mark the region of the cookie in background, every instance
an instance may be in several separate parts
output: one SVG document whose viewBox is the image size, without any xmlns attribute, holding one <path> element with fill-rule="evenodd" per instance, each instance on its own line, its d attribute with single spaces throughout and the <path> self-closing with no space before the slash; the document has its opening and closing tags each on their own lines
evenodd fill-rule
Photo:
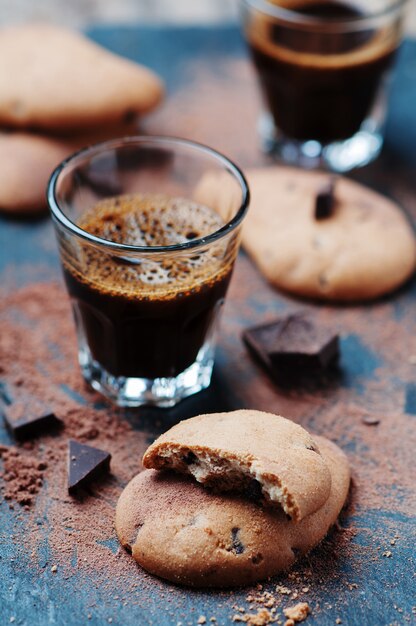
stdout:
<svg viewBox="0 0 416 626">
<path fill-rule="evenodd" d="M 9 61 L 0 66 L 0 210 L 11 213 L 25 214 L 46 210 L 45 188 L 50 173 L 59 162 L 80 148 L 98 141 L 137 132 L 137 121 L 139 117 L 155 108 L 163 97 L 164 90 L 162 81 L 155 73 L 141 65 L 110 52 L 78 33 L 48 24 L 34 23 L 0 29 L 0 55 Z"/>
</svg>

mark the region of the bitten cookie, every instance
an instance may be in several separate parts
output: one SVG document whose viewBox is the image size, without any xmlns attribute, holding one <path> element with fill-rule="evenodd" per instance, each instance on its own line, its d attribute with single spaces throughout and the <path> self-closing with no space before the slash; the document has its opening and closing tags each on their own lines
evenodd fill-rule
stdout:
<svg viewBox="0 0 416 626">
<path fill-rule="evenodd" d="M 0 29 L 0 57 L 8 60 L 0 65 L 0 123 L 6 126 L 52 130 L 77 129 L 117 123 L 148 111 L 158 104 L 163 94 L 162 82 L 154 73 L 142 66 L 108 51 L 79 34 L 56 26 L 44 24 L 27 24 Z"/>
<path fill-rule="evenodd" d="M 403 212 L 395 203 L 383 196 L 346 178 L 337 179 L 334 192 L 333 214 L 323 219 L 315 219 L 316 198 L 319 191 L 328 181 L 328 175 L 321 172 L 308 172 L 286 167 L 271 167 L 266 169 L 248 170 L 247 175 L 251 191 L 251 204 L 243 229 L 243 246 L 266 278 L 275 286 L 300 296 L 341 301 L 368 300 L 394 290 L 414 273 L 416 258 L 416 245 L 413 231 Z"/>
<path fill-rule="evenodd" d="M 319 509 L 329 497 L 331 486 L 331 474 L 317 444 L 305 429 L 291 421 L 276 415 L 253 410 L 239 410 L 231 412 L 200 415 L 180 422 L 158 438 L 144 454 L 143 464 L 146 468 L 161 469 L 171 469 L 184 474 L 190 474 L 199 482 L 219 491 L 239 491 L 247 497 L 262 500 L 266 506 L 280 506 L 292 520 L 298 521 Z"/>
<path fill-rule="evenodd" d="M 266 578 L 290 567 L 298 556 L 308 552 L 323 539 L 331 525 L 335 522 L 347 496 L 350 478 L 348 463 L 344 454 L 336 445 L 321 437 L 315 437 L 332 477 L 332 484 L 329 498 L 320 509 L 296 524 L 289 520 L 281 509 L 266 509 L 240 497 L 227 494 L 213 494 L 187 477 L 168 472 L 144 471 L 131 481 L 120 496 L 116 512 L 116 531 L 121 543 L 141 566 L 153 574 L 177 583 L 198 587 L 227 587 L 248 584 Z"/>
</svg>

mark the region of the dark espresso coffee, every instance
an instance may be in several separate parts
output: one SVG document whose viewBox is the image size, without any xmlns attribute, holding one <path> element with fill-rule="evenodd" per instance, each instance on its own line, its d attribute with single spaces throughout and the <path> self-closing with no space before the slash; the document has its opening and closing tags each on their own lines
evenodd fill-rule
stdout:
<svg viewBox="0 0 416 626">
<path fill-rule="evenodd" d="M 252 25 L 247 37 L 267 105 L 276 126 L 287 137 L 303 141 L 316 140 L 323 144 L 349 138 L 355 134 L 372 110 L 383 75 L 391 63 L 397 43 L 383 32 L 369 29 L 356 31 L 336 32 L 330 27 L 331 20 L 345 20 L 360 17 L 361 13 L 351 5 L 335 1 L 301 2 L 289 7 L 301 15 L 323 18 L 329 25 L 314 28 L 302 29 L 295 24 L 270 24 L 260 19 Z"/>
<path fill-rule="evenodd" d="M 76 268 L 64 259 L 64 274 L 73 303 L 77 326 L 85 340 L 92 357 L 102 367 L 113 376 L 146 378 L 175 377 L 194 362 L 208 334 L 224 298 L 231 275 L 233 259 L 224 259 L 215 246 L 204 252 L 196 249 L 192 255 L 157 258 L 158 253 L 147 254 L 134 262 L 108 254 L 103 258 L 103 252 L 86 245 L 80 252 Z M 218 214 L 205 206 L 184 199 L 150 195 L 122 196 L 101 202 L 79 220 L 78 225 L 88 232 L 110 241 L 139 246 L 164 246 L 187 242 L 218 230 L 225 223 Z"/>
</svg>

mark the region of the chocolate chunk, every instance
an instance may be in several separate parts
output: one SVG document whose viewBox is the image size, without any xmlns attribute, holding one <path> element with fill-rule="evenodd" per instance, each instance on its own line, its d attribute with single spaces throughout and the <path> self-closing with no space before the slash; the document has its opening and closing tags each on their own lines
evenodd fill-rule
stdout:
<svg viewBox="0 0 416 626">
<path fill-rule="evenodd" d="M 339 345 L 338 336 L 333 334 L 330 330 L 324 327 L 319 327 L 305 314 L 299 313 L 278 319 L 270 323 L 249 329 L 243 333 L 243 339 L 250 350 L 271 372 L 295 375 L 305 372 L 323 371 L 335 362 L 339 354 Z"/>
<path fill-rule="evenodd" d="M 244 553 L 245 549 L 244 545 L 243 544 L 239 538 L 240 529 L 236 527 L 234 527 L 231 531 L 231 541 L 232 541 L 230 550 L 229 551 L 233 552 L 236 554 L 240 554 Z"/>
<path fill-rule="evenodd" d="M 257 502 L 263 498 L 262 487 L 259 481 L 255 479 L 252 479 L 248 485 L 246 490 L 245 492 L 245 496 L 250 500 Z"/>
<path fill-rule="evenodd" d="M 335 189 L 335 179 L 331 179 L 328 184 L 322 187 L 318 192 L 316 196 L 315 203 L 315 211 L 314 215 L 316 220 L 326 219 L 332 215 L 334 210 L 335 204 L 335 197 L 334 193 Z"/>
<path fill-rule="evenodd" d="M 69 493 L 73 493 L 79 488 L 84 486 L 93 480 L 109 472 L 109 467 L 111 454 L 107 452 L 78 442 L 73 440 L 69 440 L 68 445 L 68 451 L 69 455 L 68 464 L 68 489 Z"/>
<path fill-rule="evenodd" d="M 2 412 L 7 427 L 14 437 L 19 440 L 26 439 L 40 435 L 62 427 L 62 422 L 49 407 L 46 406 L 36 399 L 27 398 L 23 401 L 19 400 L 3 407 Z"/>
<path fill-rule="evenodd" d="M 263 555 L 260 553 L 255 554 L 257 555 L 252 556 L 251 560 L 254 565 L 257 565 L 261 563 L 264 559 Z"/>
<path fill-rule="evenodd" d="M 189 465 L 194 464 L 197 460 L 197 458 L 195 454 L 191 451 L 189 451 L 182 459 L 185 464 Z"/>
</svg>

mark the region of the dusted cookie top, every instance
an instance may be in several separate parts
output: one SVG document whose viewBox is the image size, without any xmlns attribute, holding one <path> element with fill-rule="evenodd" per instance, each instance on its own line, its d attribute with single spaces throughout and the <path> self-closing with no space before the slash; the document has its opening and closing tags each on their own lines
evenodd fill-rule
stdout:
<svg viewBox="0 0 416 626">
<path fill-rule="evenodd" d="M 335 522 L 347 496 L 350 478 L 347 459 L 340 449 L 326 439 L 317 437 L 322 454 L 332 476 L 332 484 L 329 498 L 320 509 L 296 524 L 289 520 L 281 509 L 266 509 L 239 496 L 228 494 L 213 494 L 187 477 L 167 472 L 144 471 L 131 481 L 120 496 L 116 512 L 116 531 L 121 543 L 141 566 L 156 575 L 177 583 L 200 587 L 227 587 L 253 583 L 287 569 L 294 563 L 296 556 L 306 553 L 322 540 L 331 525 Z"/>
<path fill-rule="evenodd" d="M 181 422 L 159 437 L 144 454 L 143 463 L 146 468 L 161 469 L 172 469 L 180 473 L 193 475 L 196 480 L 219 491 L 233 491 L 240 492 L 250 499 L 259 500 L 270 506 L 281 505 L 288 516 L 297 521 L 319 509 L 329 497 L 331 486 L 331 473 L 315 441 L 302 427 L 280 416 L 253 410 L 239 410 L 232 412 L 201 415 Z"/>
<path fill-rule="evenodd" d="M 292 168 L 278 166 L 247 171 L 251 194 L 251 205 L 243 229 L 243 245 L 261 271 L 271 283 L 278 287 L 301 296 L 339 301 L 368 300 L 394 290 L 413 274 L 416 260 L 416 244 L 413 231 L 402 210 L 391 200 L 351 180 L 340 177 L 335 184 L 333 212 L 326 219 L 316 219 L 316 199 L 319 192 L 329 179 L 327 174 L 320 172 L 308 172 Z"/>
<path fill-rule="evenodd" d="M 161 99 L 163 92 L 162 82 L 153 72 L 138 64 L 110 52 L 79 34 L 56 26 L 38 23 L 8 27 L 0 30 L 0 57 L 8 60 L 0 65 L 0 123 L 14 127 L 54 130 L 93 127 L 99 127 L 103 124 L 116 124 L 152 109 Z"/>
</svg>

